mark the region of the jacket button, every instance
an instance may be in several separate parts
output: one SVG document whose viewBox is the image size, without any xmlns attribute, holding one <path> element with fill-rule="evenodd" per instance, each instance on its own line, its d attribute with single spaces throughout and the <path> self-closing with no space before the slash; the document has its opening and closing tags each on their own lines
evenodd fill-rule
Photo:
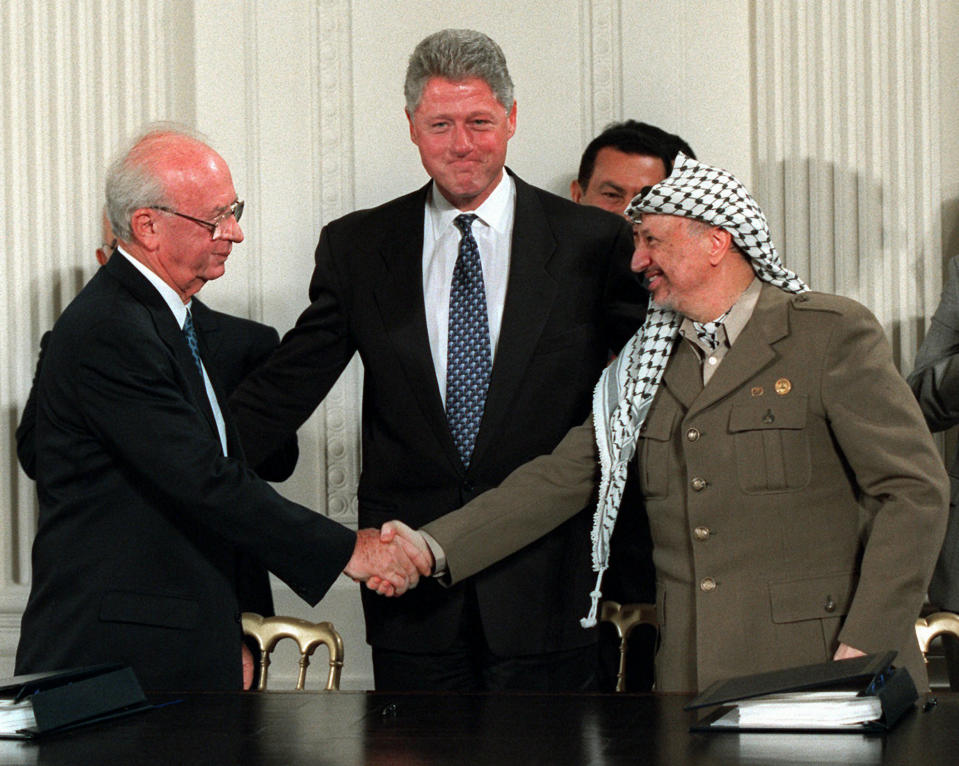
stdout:
<svg viewBox="0 0 959 766">
<path fill-rule="evenodd" d="M 686 437 L 688 441 L 693 442 L 697 441 L 700 437 L 701 434 L 699 430 L 695 428 L 689 428 L 686 433 Z"/>
<path fill-rule="evenodd" d="M 708 539 L 711 535 L 711 531 L 708 527 L 704 526 L 698 526 L 694 528 L 693 533 L 696 540 L 703 541 Z"/>
<path fill-rule="evenodd" d="M 836 604 L 831 596 L 827 596 L 826 600 L 824 604 L 824 610 L 829 613 L 834 612 L 836 608 Z"/>
<path fill-rule="evenodd" d="M 707 484 L 706 480 L 699 477 L 694 477 L 690 483 L 693 490 L 697 492 L 701 491 L 706 488 Z"/>
<path fill-rule="evenodd" d="M 710 592 L 714 591 L 717 587 L 717 583 L 713 578 L 707 577 L 701 580 L 700 585 L 700 589 L 704 592 Z"/>
</svg>

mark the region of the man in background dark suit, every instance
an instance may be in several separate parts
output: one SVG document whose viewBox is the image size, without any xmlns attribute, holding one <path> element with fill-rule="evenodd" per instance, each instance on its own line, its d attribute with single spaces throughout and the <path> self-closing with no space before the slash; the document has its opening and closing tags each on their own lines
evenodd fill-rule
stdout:
<svg viewBox="0 0 959 766">
<path fill-rule="evenodd" d="M 917 400 L 929 427 L 934 432 L 942 432 L 959 424 L 959 256 L 954 256 L 948 261 L 946 279 L 938 305 L 927 333 L 918 351 L 913 371 L 908 375 L 907 380 Z M 959 610 L 959 453 L 947 464 L 950 481 L 950 504 L 947 531 L 929 587 L 929 602 L 938 608 L 955 612 Z M 951 687 L 955 689 L 959 688 L 959 642 L 945 634 L 942 638 Z"/>
<path fill-rule="evenodd" d="M 695 158 L 695 154 L 685 140 L 654 125 L 630 119 L 624 121 L 611 123 L 588 144 L 582 155 L 577 177 L 570 183 L 570 196 L 576 203 L 597 206 L 624 217 L 628 203 L 646 187 L 659 182 L 670 174 L 677 152 L 683 152 L 686 156 Z"/>
<path fill-rule="evenodd" d="M 111 661 L 128 662 L 148 689 L 239 689 L 242 683 L 238 582 L 250 556 L 278 576 L 309 604 L 317 603 L 341 571 L 361 580 L 382 569 L 391 583 L 384 591 L 400 592 L 417 583 L 417 569 L 402 547 L 384 547 L 374 531 L 354 532 L 284 498 L 248 468 L 219 385 L 204 360 L 213 358 L 192 324 L 191 299 L 207 280 L 221 276 L 233 245 L 244 239 L 238 221 L 242 208 L 224 159 L 197 138 L 164 126 L 148 131 L 111 165 L 107 175 L 107 208 L 120 246 L 66 309 L 52 330 L 36 386 L 36 471 L 40 509 L 32 556 L 33 577 L 16 659 L 17 674 Z"/>
<path fill-rule="evenodd" d="M 552 449 L 569 427 L 587 416 L 592 386 L 609 357 L 642 322 L 646 293 L 630 273 L 631 233 L 623 220 L 532 187 L 504 169 L 507 143 L 515 131 L 516 107 L 503 53 L 488 36 L 468 30 L 444 30 L 421 41 L 410 59 L 405 88 L 410 134 L 432 183 L 372 210 L 358 211 L 328 224 L 320 235 L 308 307 L 267 364 L 242 383 L 231 401 L 245 443 L 266 449 L 300 426 L 324 397 L 357 351 L 364 365 L 362 469 L 358 491 L 360 526 L 378 526 L 395 515 L 416 526 L 428 522 L 495 485 L 522 462 Z M 595 686 L 595 631 L 584 631 L 578 623 L 591 577 L 588 552 L 589 510 L 470 582 L 448 591 L 430 580 L 402 600 L 363 599 L 377 689 L 581 689 Z M 459 300 L 465 292 L 477 300 L 467 308 Z M 458 344 L 464 337 L 474 342 L 468 351 Z"/>
</svg>

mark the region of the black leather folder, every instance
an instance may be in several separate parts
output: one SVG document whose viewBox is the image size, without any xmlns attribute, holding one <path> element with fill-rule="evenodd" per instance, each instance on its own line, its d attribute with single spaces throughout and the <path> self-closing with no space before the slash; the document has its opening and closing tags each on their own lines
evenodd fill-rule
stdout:
<svg viewBox="0 0 959 766">
<path fill-rule="evenodd" d="M 854 733 L 873 732 L 881 733 L 892 728 L 905 713 L 914 708 L 918 693 L 906 668 L 895 668 L 892 664 L 897 652 L 889 651 L 845 660 L 833 661 L 738 677 L 715 682 L 686 705 L 685 710 L 721 706 L 692 726 L 691 731 L 769 732 L 778 730 L 796 732 L 850 732 Z M 731 709 L 730 703 L 767 695 L 794 692 L 827 690 L 832 691 L 855 690 L 859 696 L 877 696 L 880 701 L 882 712 L 880 720 L 836 728 L 799 728 L 786 723 L 779 727 L 752 728 L 717 724 Z"/>
<path fill-rule="evenodd" d="M 31 739 L 151 709 L 152 705 L 148 702 L 132 669 L 123 664 L 104 664 L 73 669 L 18 676 L 0 680 L 0 699 L 14 703 L 28 703 L 32 708 L 35 725 L 11 730 L 4 728 L 0 729 L 0 739 Z"/>
</svg>

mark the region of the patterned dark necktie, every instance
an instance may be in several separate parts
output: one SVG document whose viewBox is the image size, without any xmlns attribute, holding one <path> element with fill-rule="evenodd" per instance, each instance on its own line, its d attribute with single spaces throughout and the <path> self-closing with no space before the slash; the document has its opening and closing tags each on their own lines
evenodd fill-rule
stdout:
<svg viewBox="0 0 959 766">
<path fill-rule="evenodd" d="M 198 338 L 195 329 L 190 311 L 187 310 L 183 328 L 183 332 L 185 336 L 192 355 L 196 364 L 202 380 L 203 378 L 203 369 L 198 346 Z"/>
<path fill-rule="evenodd" d="M 473 214 L 461 214 L 453 221 L 462 234 L 452 280 L 449 311 L 446 393 L 446 411 L 451 434 L 464 465 L 468 468 L 486 399 L 492 364 L 486 299 L 479 251 L 471 229 L 473 221 L 478 217 Z"/>
<path fill-rule="evenodd" d="M 715 351 L 719 344 L 718 332 L 729 313 L 728 310 L 719 317 L 711 322 L 701 323 L 694 321 L 692 323 L 695 331 L 699 339 L 713 351 Z"/>
</svg>

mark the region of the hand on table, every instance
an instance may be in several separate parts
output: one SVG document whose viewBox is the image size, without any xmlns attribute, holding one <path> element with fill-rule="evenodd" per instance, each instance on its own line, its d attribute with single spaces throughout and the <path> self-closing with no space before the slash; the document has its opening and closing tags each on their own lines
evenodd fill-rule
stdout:
<svg viewBox="0 0 959 766">
<path fill-rule="evenodd" d="M 833 660 L 837 660 L 848 659 L 863 656 L 866 654 L 865 653 L 846 644 L 841 643 L 834 654 Z"/>
</svg>

